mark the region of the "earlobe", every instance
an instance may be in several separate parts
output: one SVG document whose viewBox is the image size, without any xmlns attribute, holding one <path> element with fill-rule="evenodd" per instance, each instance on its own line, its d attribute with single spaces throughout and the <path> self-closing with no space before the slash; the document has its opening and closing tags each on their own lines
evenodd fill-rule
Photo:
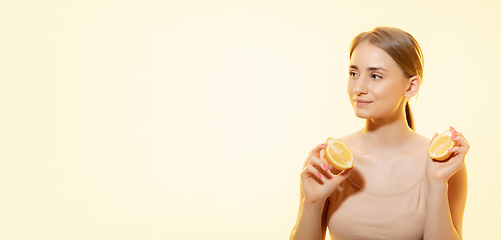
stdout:
<svg viewBox="0 0 501 240">
<path fill-rule="evenodd" d="M 419 76 L 412 76 L 409 80 L 409 84 L 407 89 L 405 93 L 405 97 L 410 98 L 417 94 L 418 91 L 420 86 L 421 80 Z"/>
</svg>

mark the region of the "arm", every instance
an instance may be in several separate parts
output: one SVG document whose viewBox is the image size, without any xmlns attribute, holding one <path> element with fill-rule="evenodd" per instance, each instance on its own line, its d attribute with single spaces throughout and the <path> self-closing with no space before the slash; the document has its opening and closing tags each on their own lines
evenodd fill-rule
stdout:
<svg viewBox="0 0 501 240">
<path fill-rule="evenodd" d="M 462 225 L 467 193 L 467 178 L 466 167 L 464 167 L 455 174 L 446 182 L 438 182 L 428 178 L 428 192 L 425 231 L 424 239 L 462 239 Z"/>
<path fill-rule="evenodd" d="M 300 196 L 300 201 L 297 219 L 290 236 L 290 240 L 321 240 L 325 239 L 327 225 L 326 219 L 329 203 L 328 197 L 332 194 L 338 185 L 350 176 L 350 170 L 345 171 L 338 175 L 333 174 L 326 159 L 320 156 L 320 151 L 326 147 L 321 144 L 311 151 L 304 165 L 301 173 Z"/>
<path fill-rule="evenodd" d="M 299 209 L 297 218 L 296 223 L 292 231 L 290 236 L 290 240 L 300 240 L 304 239 L 319 240 L 324 240 L 325 238 L 327 225 L 326 222 L 326 216 L 328 209 L 328 199 L 324 202 L 320 202 L 314 203 L 305 202 L 303 196 L 301 196 Z"/>
<path fill-rule="evenodd" d="M 465 155 L 469 149 L 469 145 L 462 134 L 453 129 L 453 140 L 457 143 L 451 150 L 452 154 L 447 161 L 439 162 L 428 159 L 427 166 L 427 182 L 428 186 L 426 219 L 424 235 L 424 239 L 428 240 L 437 239 L 449 239 L 462 240 L 462 228 L 463 216 L 466 203 L 467 191 L 467 173 L 465 163 Z"/>
</svg>

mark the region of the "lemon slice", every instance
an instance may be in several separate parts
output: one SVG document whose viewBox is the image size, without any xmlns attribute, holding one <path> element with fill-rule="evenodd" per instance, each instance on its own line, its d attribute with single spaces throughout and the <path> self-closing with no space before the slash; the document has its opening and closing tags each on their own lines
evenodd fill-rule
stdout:
<svg viewBox="0 0 501 240">
<path fill-rule="evenodd" d="M 436 137 L 430 145 L 428 150 L 429 156 L 433 159 L 442 161 L 447 159 L 451 154 L 448 150 L 455 146 L 455 142 L 451 139 L 452 133 L 450 130 L 448 130 Z"/>
<path fill-rule="evenodd" d="M 328 161 L 335 169 L 339 170 L 343 170 L 348 169 L 353 167 L 354 158 L 352 153 L 346 144 L 339 140 L 329 137 L 326 141 L 326 147 L 324 151 L 325 157 Z"/>
</svg>

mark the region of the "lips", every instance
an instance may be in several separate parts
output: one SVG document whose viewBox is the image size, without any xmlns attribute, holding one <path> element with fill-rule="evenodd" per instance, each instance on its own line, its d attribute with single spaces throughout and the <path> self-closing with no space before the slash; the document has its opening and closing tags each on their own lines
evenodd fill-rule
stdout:
<svg viewBox="0 0 501 240">
<path fill-rule="evenodd" d="M 354 98 L 355 104 L 355 105 L 360 106 L 364 106 L 368 105 L 374 101 L 365 100 L 365 99 L 356 98 L 355 100 Z"/>
</svg>

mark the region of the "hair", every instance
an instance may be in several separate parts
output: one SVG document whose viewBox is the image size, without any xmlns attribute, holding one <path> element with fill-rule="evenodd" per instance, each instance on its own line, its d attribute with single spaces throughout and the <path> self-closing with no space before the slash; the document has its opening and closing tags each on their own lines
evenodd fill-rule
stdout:
<svg viewBox="0 0 501 240">
<path fill-rule="evenodd" d="M 361 33 L 354 38 L 351 44 L 350 51 L 350 60 L 356 46 L 361 43 L 366 41 L 375 46 L 379 47 L 389 55 L 398 65 L 403 71 L 406 77 L 410 78 L 414 76 L 419 76 L 422 81 L 423 75 L 424 61 L 422 51 L 418 43 L 412 35 L 398 28 L 388 27 L 377 27 L 370 31 Z M 405 109 L 406 118 L 408 126 L 412 129 L 415 130 L 414 122 L 410 107 L 408 102 L 406 102 Z"/>
</svg>

